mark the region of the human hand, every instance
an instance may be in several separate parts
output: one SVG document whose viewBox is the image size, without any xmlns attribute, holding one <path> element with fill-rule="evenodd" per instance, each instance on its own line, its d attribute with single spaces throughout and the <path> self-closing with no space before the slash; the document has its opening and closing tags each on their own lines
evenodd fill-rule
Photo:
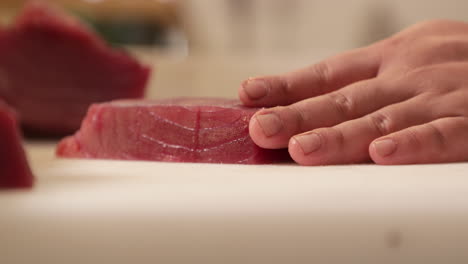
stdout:
<svg viewBox="0 0 468 264">
<path fill-rule="evenodd" d="M 271 107 L 260 111 L 250 120 L 250 134 L 254 142 L 262 147 L 275 149 L 288 147 L 291 157 L 299 164 L 312 165 L 360 163 L 372 160 L 379 164 L 406 164 L 468 161 L 468 24 L 452 21 L 437 20 L 418 24 L 387 39 L 366 47 L 341 54 L 300 70 L 280 75 L 254 78 L 244 81 L 239 90 L 239 97 L 246 106 Z"/>
</svg>

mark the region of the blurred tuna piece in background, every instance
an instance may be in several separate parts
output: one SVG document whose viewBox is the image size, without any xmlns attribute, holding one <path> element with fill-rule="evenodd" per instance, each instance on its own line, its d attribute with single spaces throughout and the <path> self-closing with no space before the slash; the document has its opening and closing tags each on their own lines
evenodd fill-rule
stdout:
<svg viewBox="0 0 468 264">
<path fill-rule="evenodd" d="M 75 18 L 59 8 L 45 1 L 33 0 L 27 2 L 14 20 L 0 35 L 0 98 L 4 100 L 18 112 L 22 125 L 26 132 L 34 135 L 59 136 L 70 134 L 77 130 L 90 104 L 122 98 L 143 98 L 150 72 L 150 68 L 141 64 L 128 53 L 120 49 L 112 49 L 90 29 Z"/>
</svg>

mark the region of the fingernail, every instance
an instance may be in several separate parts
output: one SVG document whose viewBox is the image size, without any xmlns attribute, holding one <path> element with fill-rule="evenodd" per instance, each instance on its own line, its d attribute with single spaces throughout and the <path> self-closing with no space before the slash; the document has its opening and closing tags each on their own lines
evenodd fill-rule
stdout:
<svg viewBox="0 0 468 264">
<path fill-rule="evenodd" d="M 306 155 L 307 155 L 320 149 L 320 148 L 322 144 L 321 139 L 319 135 L 315 133 L 311 133 L 309 134 L 305 134 L 293 137 L 293 138 L 296 142 L 301 148 L 305 156 Z"/>
<path fill-rule="evenodd" d="M 283 126 L 282 122 L 278 115 L 273 113 L 270 113 L 266 114 L 261 114 L 256 116 L 256 119 L 259 125 L 262 129 L 265 135 L 265 136 L 269 137 L 273 136 L 277 134 L 282 130 Z"/>
<path fill-rule="evenodd" d="M 266 96 L 268 92 L 268 87 L 265 81 L 260 79 L 249 79 L 244 83 L 243 88 L 246 93 L 250 99 L 255 100 L 261 99 L 262 98 Z"/>
<path fill-rule="evenodd" d="M 385 139 L 379 140 L 374 142 L 373 145 L 378 155 L 385 157 L 390 155 L 394 153 L 397 147 L 397 146 L 396 142 L 392 139 L 390 138 Z"/>
</svg>

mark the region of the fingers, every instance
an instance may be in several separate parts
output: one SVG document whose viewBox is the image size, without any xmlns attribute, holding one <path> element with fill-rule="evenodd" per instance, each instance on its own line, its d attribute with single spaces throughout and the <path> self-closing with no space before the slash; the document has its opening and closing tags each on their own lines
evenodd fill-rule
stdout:
<svg viewBox="0 0 468 264">
<path fill-rule="evenodd" d="M 239 89 L 239 97 L 244 104 L 250 106 L 268 106 L 287 105 L 308 98 L 330 92 L 355 82 L 376 77 L 379 68 L 380 58 L 378 51 L 377 46 L 370 46 L 341 54 L 300 70 L 282 75 L 253 78 L 244 81 Z"/>
<path fill-rule="evenodd" d="M 306 165 L 341 164 L 350 163 L 360 163 L 370 160 L 368 148 L 370 143 L 377 138 L 408 127 L 421 124 L 432 121 L 435 117 L 431 111 L 427 111 L 425 107 L 425 97 L 419 96 L 403 102 L 389 106 L 361 118 L 345 122 L 333 127 L 327 128 L 321 128 L 295 136 L 289 142 L 289 152 L 292 158 L 299 164 Z"/>
<path fill-rule="evenodd" d="M 397 91 L 384 80 L 376 79 L 372 79 L 356 83 L 334 92 L 302 101 L 286 107 L 278 107 L 260 111 L 251 119 L 250 128 L 250 134 L 254 142 L 258 145 L 264 148 L 283 148 L 288 146 L 289 139 L 294 135 L 320 127 L 329 127 L 353 119 L 360 117 L 386 106 L 406 100 L 413 95 L 410 89 L 401 89 Z"/>
<path fill-rule="evenodd" d="M 395 164 L 410 164 L 433 163 L 451 162 L 468 161 L 468 118 L 464 117 L 451 117 L 441 119 L 425 124 L 408 128 L 378 139 L 370 145 L 369 150 L 372 159 L 375 163 L 388 165 Z"/>
</svg>

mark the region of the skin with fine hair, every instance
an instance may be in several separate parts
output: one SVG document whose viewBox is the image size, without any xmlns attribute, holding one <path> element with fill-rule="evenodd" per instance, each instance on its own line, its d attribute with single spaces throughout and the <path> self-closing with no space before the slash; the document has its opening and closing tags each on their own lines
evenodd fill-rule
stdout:
<svg viewBox="0 0 468 264">
<path fill-rule="evenodd" d="M 251 78 L 243 82 L 239 89 L 239 97 L 246 106 L 267 107 L 257 113 L 250 121 L 250 134 L 255 143 L 262 147 L 274 149 L 287 147 L 292 158 L 298 163 L 304 165 L 318 165 L 360 163 L 372 161 L 378 164 L 412 164 L 468 161 L 468 24 L 456 21 L 434 20 L 417 24 L 389 38 L 368 46 L 340 54 L 299 70 L 283 74 Z"/>
</svg>

